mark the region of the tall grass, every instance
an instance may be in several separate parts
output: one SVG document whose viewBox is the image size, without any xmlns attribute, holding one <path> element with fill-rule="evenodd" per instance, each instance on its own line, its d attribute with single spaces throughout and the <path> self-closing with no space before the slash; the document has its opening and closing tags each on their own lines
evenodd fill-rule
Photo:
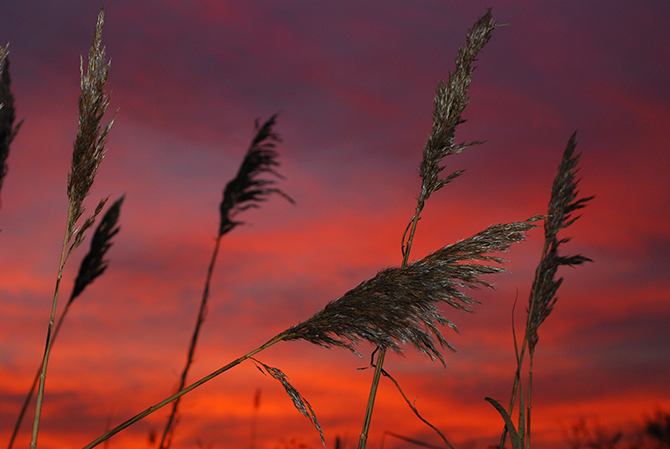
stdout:
<svg viewBox="0 0 670 449">
<path fill-rule="evenodd" d="M 85 231 L 94 224 L 95 219 L 104 206 L 106 199 L 100 201 L 93 215 L 86 219 L 79 228 L 77 224 L 84 211 L 83 201 L 87 197 L 100 164 L 106 153 L 105 143 L 114 120 L 101 129 L 101 122 L 110 101 L 104 91 L 109 71 L 109 63 L 105 61 L 105 49 L 101 44 L 104 19 L 104 8 L 98 16 L 93 43 L 89 52 L 87 70 L 84 72 L 83 59 L 80 66 L 81 76 L 81 95 L 79 99 L 79 125 L 74 145 L 71 167 L 67 180 L 68 210 L 66 224 L 48 328 L 38 387 L 36 406 L 31 443 L 31 449 L 36 449 L 49 357 L 53 341 L 55 317 L 63 269 L 70 254 L 82 243 Z"/>
<path fill-rule="evenodd" d="M 75 301 L 93 281 L 104 273 L 108 266 L 108 260 L 104 259 L 112 244 L 112 239 L 119 231 L 118 223 L 120 214 L 120 209 L 125 197 L 121 197 L 110 206 L 95 231 L 91 241 L 90 250 L 82 260 L 69 298 L 54 328 L 51 343 L 53 345 L 57 337 L 71 306 Z M 19 414 L 8 444 L 8 449 L 12 448 L 24 417 L 35 391 L 42 369 L 41 365 L 37 371 Z"/>
<path fill-rule="evenodd" d="M 577 167 L 579 155 L 575 153 L 575 135 L 569 142 L 552 189 L 547 216 L 536 215 L 521 221 L 492 225 L 468 238 L 442 247 L 419 260 L 410 261 L 411 248 L 425 204 L 431 195 L 464 173 L 462 169 L 443 176 L 445 158 L 482 142 L 455 144 L 455 134 L 469 100 L 468 93 L 474 70 L 473 64 L 497 26 L 489 9 L 471 28 L 457 54 L 454 71 L 446 82 L 440 81 L 436 90 L 432 129 L 419 166 L 421 185 L 414 213 L 402 236 L 401 265 L 383 269 L 302 321 L 287 328 L 260 345 L 189 385 L 187 381 L 206 314 L 214 268 L 223 236 L 243 223 L 237 219 L 239 214 L 276 194 L 293 202 L 267 174 L 278 178 L 276 115 L 256 127 L 255 134 L 235 178 L 226 185 L 219 208 L 219 226 L 185 363 L 176 392 L 108 431 L 87 445 L 85 449 L 93 448 L 129 426 L 171 403 L 172 407 L 159 444 L 160 449 L 169 448 L 175 431 L 181 397 L 250 358 L 262 374 L 279 381 L 296 409 L 312 422 L 325 445 L 324 434 L 314 409 L 281 369 L 267 365 L 258 359 L 258 354 L 277 343 L 301 340 L 326 348 L 341 347 L 357 354 L 357 345 L 365 341 L 375 346 L 376 362 L 358 447 L 366 448 L 371 419 L 381 376 L 389 376 L 417 416 L 439 433 L 448 447 L 453 447 L 438 429 L 423 418 L 383 366 L 387 350 L 402 353 L 408 344 L 431 359 L 445 364 L 443 349 L 454 349 L 442 332 L 445 327 L 458 331 L 448 314 L 455 309 L 470 312 L 477 299 L 471 296 L 474 290 L 494 287 L 483 276 L 505 272 L 500 254 L 525 238 L 544 219 L 545 243 L 530 295 L 527 320 L 521 348 L 514 337 L 517 367 L 510 404 L 507 409 L 490 399 L 505 421 L 505 430 L 500 442 L 501 449 L 509 432 L 514 449 L 530 449 L 531 397 L 534 353 L 538 340 L 538 329 L 552 311 L 562 279 L 555 280 L 558 267 L 578 265 L 589 260 L 583 256 L 561 256 L 557 249 L 568 241 L 557 234 L 576 220 L 571 214 L 584 206 L 593 197 L 577 199 Z M 101 122 L 109 103 L 105 90 L 109 69 L 101 39 L 105 13 L 100 10 L 85 72 L 81 65 L 81 96 L 79 100 L 79 123 L 67 185 L 68 209 L 65 231 L 43 358 L 38 373 L 37 402 L 30 449 L 36 449 L 50 351 L 65 316 L 75 298 L 107 269 L 105 255 L 119 229 L 117 225 L 122 198 L 109 208 L 93 238 L 89 254 L 84 258 L 70 298 L 58 323 L 54 325 L 63 268 L 70 254 L 82 243 L 85 231 L 94 224 L 106 201 L 102 200 L 91 217 L 77 225 L 84 211 L 84 203 L 106 151 L 106 140 L 114 119 L 103 128 Z M 14 125 L 13 98 L 9 92 L 9 77 L 5 69 L 0 88 L 3 109 L 0 113 L 0 145 L 4 177 L 9 145 L 19 127 Z M 526 348 L 531 356 L 525 403 L 521 381 L 521 372 Z M 518 426 L 512 424 L 512 415 L 518 392 L 519 399 Z M 32 393 L 31 389 L 12 436 L 11 446 Z M 6 54 L 6 48 L 0 48 L 0 65 Z"/>
<path fill-rule="evenodd" d="M 7 162 L 10 152 L 10 145 L 17 133 L 22 123 L 22 121 L 15 125 L 15 116 L 14 97 L 10 89 L 11 79 L 9 69 L 8 48 L 8 44 L 0 48 L 0 191 L 2 188 L 3 182 L 8 170 Z M 0 199 L 0 209 L 2 204 Z"/>
<path fill-rule="evenodd" d="M 259 176 L 268 173 L 280 178 L 282 177 L 272 168 L 279 165 L 277 160 L 278 154 L 274 147 L 280 140 L 279 136 L 274 130 L 277 115 L 274 115 L 261 126 L 256 121 L 256 133 L 239 169 L 237 176 L 227 184 L 219 207 L 220 215 L 220 224 L 208 270 L 194 330 L 190 343 L 186 363 L 181 375 L 177 390 L 182 390 L 185 386 L 188 373 L 193 363 L 195 352 L 200 331 L 205 320 L 212 276 L 222 237 L 244 222 L 235 221 L 235 217 L 240 213 L 250 208 L 258 207 L 258 203 L 266 200 L 269 195 L 274 193 L 286 198 L 290 203 L 295 202 L 280 189 L 274 186 L 275 180 L 259 178 Z M 158 449 L 165 449 L 169 448 L 176 424 L 176 420 L 180 398 L 177 398 L 173 403 L 172 409 L 161 438 Z"/>
<path fill-rule="evenodd" d="M 460 47 L 456 59 L 456 71 L 450 75 L 447 82 L 440 81 L 436 93 L 432 132 L 424 148 L 422 161 L 419 171 L 422 183 L 414 214 L 408 226 L 409 234 L 403 235 L 402 256 L 402 267 L 407 265 L 418 222 L 425 203 L 431 195 L 462 174 L 463 170 L 458 170 L 443 178 L 439 177 L 445 167 L 440 166 L 442 159 L 450 155 L 459 153 L 469 147 L 481 142 L 454 144 L 456 128 L 463 121 L 462 114 L 469 101 L 468 92 L 474 70 L 473 64 L 478 54 L 490 39 L 495 25 L 490 8 L 485 15 L 480 18 L 468 32 L 465 44 Z M 359 449 L 365 449 L 377 391 L 386 353 L 386 346 L 380 345 L 363 426 L 359 441 Z"/>
<path fill-rule="evenodd" d="M 559 254 L 558 248 L 568 242 L 569 238 L 558 238 L 558 233 L 575 222 L 580 216 L 571 216 L 574 212 L 585 207 L 594 196 L 579 198 L 577 188 L 579 181 L 576 177 L 580 155 L 576 152 L 576 132 L 569 140 L 552 186 L 547 218 L 544 225 L 545 237 L 542 252 L 530 293 L 527 314 L 526 324 L 520 349 L 515 334 L 514 344 L 517 367 L 514 379 L 510 402 L 507 411 L 493 399 L 487 398 L 501 414 L 506 424 L 502 434 L 499 447 L 503 449 L 507 433 L 511 435 L 513 447 L 517 449 L 530 448 L 531 428 L 533 365 L 535 350 L 539 340 L 538 332 L 541 325 L 551 313 L 558 298 L 556 294 L 564 278 L 555 279 L 559 266 L 576 266 L 592 260 L 582 255 L 565 256 Z M 528 384 L 525 401 L 522 386 L 522 373 L 526 348 L 529 353 Z M 518 427 L 513 426 L 511 417 L 518 395 L 519 406 Z"/>
</svg>

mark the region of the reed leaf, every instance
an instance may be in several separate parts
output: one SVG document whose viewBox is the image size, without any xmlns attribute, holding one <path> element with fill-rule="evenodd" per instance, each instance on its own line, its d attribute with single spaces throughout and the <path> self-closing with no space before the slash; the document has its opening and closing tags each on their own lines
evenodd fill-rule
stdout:
<svg viewBox="0 0 670 449">
<path fill-rule="evenodd" d="M 257 364 L 257 368 L 264 374 L 269 375 L 280 382 L 291 399 L 296 409 L 309 419 L 318 431 L 319 431 L 322 443 L 325 448 L 325 441 L 323 431 L 311 406 L 309 403 L 290 382 L 288 377 L 279 369 L 267 365 L 252 357 L 251 359 Z"/>
</svg>

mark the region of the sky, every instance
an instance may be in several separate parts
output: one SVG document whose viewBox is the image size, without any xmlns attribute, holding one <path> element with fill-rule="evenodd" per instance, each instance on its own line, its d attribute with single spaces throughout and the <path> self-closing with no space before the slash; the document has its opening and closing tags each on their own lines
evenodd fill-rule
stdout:
<svg viewBox="0 0 670 449">
<path fill-rule="evenodd" d="M 496 223 L 517 221 L 546 212 L 552 181 L 569 137 L 577 131 L 582 196 L 596 195 L 577 222 L 561 235 L 573 238 L 561 248 L 565 254 L 583 254 L 595 262 L 558 271 L 564 279 L 554 311 L 540 328 L 533 378 L 533 445 L 538 448 L 568 448 L 565 431 L 581 418 L 608 429 L 628 428 L 658 410 L 670 411 L 670 176 L 670 88 L 669 2 L 661 1 L 365 1 L 106 1 L 103 40 L 111 63 L 107 121 L 118 108 L 106 155 L 85 205 L 90 213 L 101 198 L 126 196 L 107 271 L 74 302 L 50 356 L 39 448 L 83 447 L 102 433 L 173 393 L 184 365 L 218 225 L 218 208 L 224 186 L 235 174 L 254 132 L 254 121 L 278 113 L 280 188 L 296 201 L 294 206 L 277 195 L 240 217 L 247 223 L 224 237 L 214 273 L 209 308 L 189 380 L 196 380 L 255 348 L 283 330 L 303 320 L 383 268 L 401 264 L 400 238 L 413 213 L 420 187 L 418 168 L 431 124 L 435 86 L 448 76 L 468 28 L 490 7 L 499 26 L 478 59 L 458 141 L 482 140 L 486 143 L 444 160 L 447 170 L 467 169 L 466 173 L 430 198 L 420 220 L 412 252 L 414 260 Z M 43 352 L 67 212 L 66 184 L 78 119 L 79 57 L 88 53 L 100 3 L 80 0 L 0 2 L 0 43 L 9 42 L 12 84 L 18 119 L 25 120 L 12 146 L 0 199 L 0 439 L 5 445 Z M 529 290 L 542 248 L 541 228 L 504 255 L 509 273 L 488 276 L 497 290 L 475 291 L 476 313 L 442 310 L 461 332 L 443 331 L 458 353 L 444 349 L 446 368 L 407 346 L 404 356 L 389 353 L 385 365 L 423 415 L 459 449 L 483 448 L 498 441 L 503 421 L 485 397 L 508 402 L 515 368 L 512 332 L 512 306 L 518 331 L 523 323 Z M 254 425 L 256 449 L 321 445 L 317 431 L 292 405 L 280 384 L 246 361 L 184 397 L 173 449 L 250 447 Z M 311 404 L 324 431 L 327 447 L 356 447 L 373 372 L 368 367 L 373 346 L 361 344 L 362 359 L 343 349 L 324 349 L 305 342 L 282 342 L 258 354 L 258 361 L 281 369 Z M 385 434 L 391 432 L 439 446 L 439 436 L 414 416 L 390 381 L 382 378 L 367 447 L 405 448 L 414 446 Z M 109 440 L 109 448 L 153 448 L 149 435 L 162 431 L 168 412 L 164 408 Z M 87 239 L 64 267 L 60 313 L 89 243 Z M 31 437 L 25 422 L 15 447 L 26 447 Z"/>
</svg>

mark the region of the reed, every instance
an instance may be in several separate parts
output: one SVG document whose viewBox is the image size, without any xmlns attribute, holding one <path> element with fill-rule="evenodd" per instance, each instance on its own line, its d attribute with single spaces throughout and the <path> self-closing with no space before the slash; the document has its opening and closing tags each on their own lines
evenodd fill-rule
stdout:
<svg viewBox="0 0 670 449">
<path fill-rule="evenodd" d="M 90 250 L 82 260 L 70 297 L 53 330 L 52 345 L 56 340 L 65 318 L 73 303 L 93 281 L 104 273 L 108 266 L 108 261 L 105 257 L 112 244 L 112 239 L 119 231 L 118 222 L 120 214 L 120 209 L 124 199 L 123 195 L 109 207 L 95 231 L 91 241 Z M 41 372 L 41 365 L 37 371 L 19 414 L 8 444 L 8 449 L 11 449 L 13 445 L 28 407 L 35 391 Z"/>
<path fill-rule="evenodd" d="M 355 352 L 354 346 L 362 341 L 385 346 L 401 353 L 401 345 L 410 342 L 421 352 L 432 358 L 443 359 L 435 345 L 435 341 L 448 345 L 437 325 L 450 325 L 450 321 L 444 317 L 436 306 L 441 301 L 460 309 L 466 309 L 461 303 L 470 303 L 467 296 L 455 287 L 477 288 L 490 285 L 479 278 L 480 275 L 505 271 L 499 267 L 474 263 L 478 261 L 502 262 L 501 258 L 488 254 L 492 252 L 504 251 L 515 242 L 523 241 L 527 232 L 536 227 L 535 223 L 544 217 L 532 217 L 525 221 L 492 226 L 470 238 L 442 248 L 420 260 L 403 267 L 390 268 L 382 271 L 373 278 L 363 282 L 304 321 L 283 331 L 263 344 L 134 416 L 88 444 L 84 449 L 91 449 L 131 425 L 273 345 L 282 341 L 303 340 L 323 347 L 343 347 Z M 412 290 L 413 286 L 424 288 L 419 296 Z M 366 310 L 365 306 L 374 306 L 378 311 Z"/>
<path fill-rule="evenodd" d="M 8 170 L 7 161 L 10 151 L 10 145 L 15 137 L 23 121 L 15 125 L 15 115 L 14 97 L 10 89 L 11 79 L 9 69 L 8 48 L 8 44 L 0 48 L 0 190 L 2 189 L 3 183 Z M 0 209 L 2 204 L 0 200 Z"/>
<path fill-rule="evenodd" d="M 407 265 L 418 222 L 426 201 L 431 195 L 462 174 L 465 170 L 458 170 L 445 177 L 440 176 L 445 167 L 440 165 L 442 160 L 447 156 L 457 154 L 470 147 L 482 143 L 477 141 L 469 143 L 454 144 L 456 130 L 457 126 L 465 121 L 461 116 L 469 101 L 468 92 L 474 70 L 473 64 L 477 56 L 490 39 L 492 31 L 496 26 L 490 8 L 473 26 L 467 33 L 465 44 L 459 48 L 455 62 L 456 68 L 454 72 L 449 74 L 448 82 L 440 81 L 436 90 L 432 132 L 424 147 L 423 160 L 419 168 L 419 173 L 422 180 L 421 188 L 414 214 L 407 227 L 402 239 L 402 266 Z M 359 440 L 359 449 L 365 449 L 377 391 L 385 359 L 386 347 L 380 346 L 370 391 L 362 430 Z"/>
<path fill-rule="evenodd" d="M 545 237 L 542 252 L 530 293 L 525 330 L 520 351 L 515 335 L 514 342 L 517 365 L 510 402 L 507 411 L 494 400 L 487 398 L 501 414 L 506 424 L 501 437 L 499 447 L 503 449 L 507 434 L 511 435 L 513 448 L 530 448 L 531 432 L 531 414 L 533 367 L 533 360 L 536 346 L 539 340 L 538 332 L 540 327 L 553 310 L 558 298 L 556 294 L 564 279 L 555 277 L 560 266 L 576 266 L 592 260 L 582 255 L 563 256 L 559 254 L 559 247 L 568 242 L 570 238 L 558 238 L 558 233 L 573 224 L 579 217 L 571 215 L 576 211 L 585 207 L 595 196 L 578 198 L 578 183 L 577 174 L 580 154 L 576 152 L 576 131 L 569 139 L 552 186 L 547 217 L 544 224 Z M 527 401 L 524 401 L 521 377 L 526 348 L 530 357 L 528 374 Z M 518 428 L 514 427 L 511 417 L 518 394 L 519 407 Z"/>
<path fill-rule="evenodd" d="M 260 126 L 258 119 L 255 124 L 256 133 L 246 154 L 235 178 L 228 182 L 223 193 L 223 198 L 219 206 L 220 216 L 219 228 L 208 270 L 194 330 L 191 339 L 187 355 L 187 360 L 176 391 L 182 390 L 186 384 L 187 376 L 192 365 L 199 335 L 203 324 L 205 320 L 212 276 L 222 237 L 244 222 L 236 221 L 237 215 L 250 208 L 257 208 L 259 203 L 265 201 L 272 194 L 277 194 L 283 197 L 293 204 L 294 200 L 275 186 L 276 180 L 259 177 L 265 174 L 270 174 L 279 179 L 284 178 L 273 168 L 279 166 L 276 144 L 282 140 L 274 129 L 276 122 L 276 113 Z M 159 444 L 159 449 L 168 449 L 175 429 L 180 398 L 177 398 L 174 402 Z"/>
<path fill-rule="evenodd" d="M 82 243 L 85 231 L 94 224 L 95 219 L 104 206 L 106 199 L 100 201 L 93 214 L 78 228 L 77 223 L 84 211 L 83 202 L 89 192 L 100 164 L 106 152 L 106 139 L 113 123 L 113 120 L 101 130 L 101 122 L 109 103 L 108 98 L 104 91 L 109 71 L 109 63 L 105 61 L 105 49 L 101 44 L 104 13 L 104 7 L 99 14 L 95 29 L 93 43 L 89 52 L 87 69 L 84 73 L 83 58 L 80 65 L 81 79 L 81 95 L 79 101 L 79 124 L 73 150 L 71 167 L 67 180 L 68 213 L 65 232 L 48 326 L 44 354 L 41 367 L 31 442 L 31 449 L 36 449 L 50 350 L 53 342 L 54 323 L 63 269 L 70 254 Z"/>
</svg>

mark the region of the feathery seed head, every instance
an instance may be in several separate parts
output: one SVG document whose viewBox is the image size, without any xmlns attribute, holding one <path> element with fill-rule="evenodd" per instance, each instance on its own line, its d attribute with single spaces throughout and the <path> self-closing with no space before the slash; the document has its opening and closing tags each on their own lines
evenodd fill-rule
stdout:
<svg viewBox="0 0 670 449">
<path fill-rule="evenodd" d="M 272 187 L 276 182 L 272 180 L 257 178 L 264 173 L 269 173 L 280 179 L 284 178 L 272 168 L 280 165 L 277 159 L 278 153 L 275 149 L 276 143 L 281 141 L 280 137 L 273 129 L 276 122 L 277 113 L 260 126 L 256 120 L 256 134 L 250 146 L 235 178 L 226 185 L 220 207 L 220 218 L 219 237 L 245 222 L 233 220 L 235 216 L 241 212 L 250 208 L 258 207 L 256 203 L 265 201 L 271 193 L 276 193 L 293 203 L 292 199 L 278 188 Z"/>
<path fill-rule="evenodd" d="M 454 144 L 455 131 L 457 126 L 465 121 L 461 116 L 469 101 L 468 92 L 474 69 L 473 64 L 478 54 L 490 39 L 492 30 L 496 27 L 490 9 L 480 18 L 468 32 L 465 44 L 459 48 L 456 60 L 456 70 L 450 74 L 447 82 L 440 81 L 436 91 L 432 132 L 424 148 L 423 161 L 420 167 L 420 175 L 423 182 L 419 201 L 421 205 L 433 193 L 462 174 L 462 170 L 457 171 L 440 180 L 440 173 L 446 167 L 440 167 L 440 163 L 443 158 L 451 154 L 457 154 L 469 147 L 483 143 L 477 142 Z"/>
<path fill-rule="evenodd" d="M 267 365 L 252 357 L 252 360 L 257 364 L 257 368 L 265 375 L 269 375 L 280 382 L 291 399 L 296 409 L 311 421 L 320 434 L 322 443 L 325 448 L 325 441 L 323 431 L 310 404 L 290 382 L 289 378 L 279 369 Z"/>
<path fill-rule="evenodd" d="M 579 181 L 576 176 L 580 154 L 575 154 L 576 142 L 576 133 L 573 133 L 568 143 L 553 184 L 548 210 L 549 215 L 545 221 L 545 240 L 543 254 L 537 269 L 529 300 L 529 317 L 528 338 L 529 350 L 532 355 L 539 339 L 538 330 L 540 326 L 552 311 L 557 299 L 556 293 L 564 278 L 554 279 L 559 266 L 574 266 L 592 260 L 582 255 L 562 256 L 558 255 L 558 249 L 561 244 L 569 242 L 569 238 L 558 239 L 557 235 L 561 229 L 568 227 L 577 220 L 580 216 L 572 217 L 573 212 L 584 207 L 594 196 L 577 199 L 578 192 L 577 188 Z"/>
<path fill-rule="evenodd" d="M 6 60 L 8 44 L 4 47 L 0 47 L 0 190 L 2 187 L 4 178 L 7 172 L 7 161 L 10 150 L 10 145 L 17 133 L 23 121 L 14 126 L 15 117 L 14 97 L 10 89 L 11 80 L 9 70 L 9 59 Z"/>
<path fill-rule="evenodd" d="M 81 94 L 79 100 L 79 125 L 74 145 L 72 163 L 68 179 L 69 218 L 67 232 L 67 241 L 69 241 L 77 230 L 75 229 L 76 223 L 84 211 L 83 202 L 92 185 L 100 163 L 106 152 L 105 143 L 114 119 L 101 131 L 101 121 L 109 103 L 109 99 L 104 90 L 107 81 L 110 63 L 105 61 L 105 49 L 101 44 L 104 13 L 104 7 L 99 14 L 95 30 L 93 43 L 89 52 L 87 69 L 84 73 L 83 59 L 80 66 L 81 78 Z M 81 229 L 77 232 L 82 233 L 85 229 Z"/>
<path fill-rule="evenodd" d="M 118 233 L 120 228 L 117 225 L 120 213 L 120 209 L 125 196 L 122 196 L 109 207 L 95 231 L 91 243 L 90 250 L 84 258 L 81 263 L 78 275 L 68 303 L 73 302 L 75 298 L 81 294 L 87 286 L 91 284 L 96 278 L 103 274 L 108 265 L 108 261 L 104 259 L 106 253 L 112 245 L 112 238 Z"/>
<path fill-rule="evenodd" d="M 440 314 L 439 303 L 443 302 L 458 309 L 470 311 L 469 306 L 477 302 L 459 289 L 464 288 L 494 287 L 481 279 L 480 275 L 504 272 L 504 268 L 477 263 L 491 261 L 502 264 L 503 259 L 488 254 L 495 251 L 506 251 L 512 243 L 524 240 L 526 232 L 535 227 L 534 222 L 545 217 L 533 217 L 525 221 L 491 226 L 485 230 L 471 237 L 440 249 L 420 260 L 403 267 L 388 268 L 379 272 L 375 277 L 362 283 L 325 307 L 307 320 L 286 330 L 282 335 L 285 340 L 302 339 L 325 347 L 340 346 L 354 351 L 353 346 L 361 340 L 402 353 L 401 344 L 410 342 L 421 352 L 433 359 L 438 358 L 444 365 L 444 360 L 434 342 L 454 350 L 443 336 L 439 326 L 448 326 L 455 330 L 457 326 Z"/>
</svg>

